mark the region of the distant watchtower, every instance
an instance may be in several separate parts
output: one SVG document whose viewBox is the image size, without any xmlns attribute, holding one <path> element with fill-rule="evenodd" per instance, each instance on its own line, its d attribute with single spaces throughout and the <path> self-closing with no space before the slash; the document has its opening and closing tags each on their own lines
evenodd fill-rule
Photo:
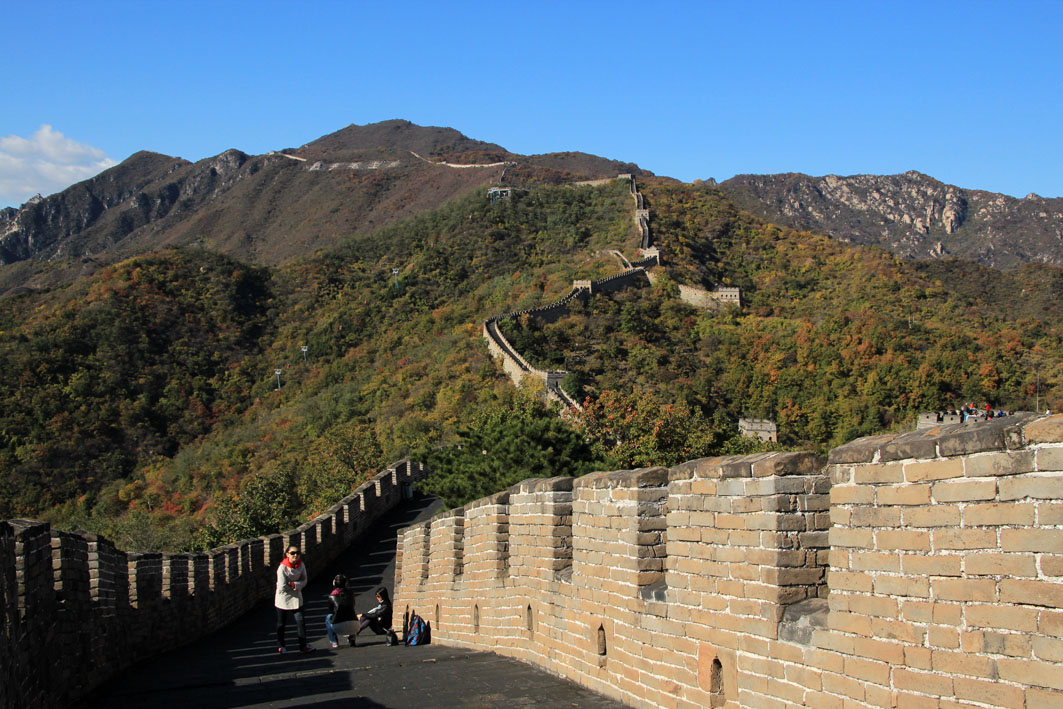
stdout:
<svg viewBox="0 0 1063 709">
<path fill-rule="evenodd" d="M 508 199 L 512 193 L 512 189 L 508 187 L 492 187 L 487 190 L 487 196 L 490 201 L 493 202 L 503 199 Z"/>
<path fill-rule="evenodd" d="M 777 426 L 775 422 L 765 419 L 754 419 L 740 418 L 738 422 L 739 429 L 742 436 L 753 438 L 757 438 L 762 441 L 777 442 Z"/>
</svg>

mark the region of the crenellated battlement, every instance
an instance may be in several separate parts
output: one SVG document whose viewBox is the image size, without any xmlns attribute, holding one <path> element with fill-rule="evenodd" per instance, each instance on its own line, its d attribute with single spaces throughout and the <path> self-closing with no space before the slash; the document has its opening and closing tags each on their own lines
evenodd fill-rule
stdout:
<svg viewBox="0 0 1063 709">
<path fill-rule="evenodd" d="M 637 707 L 942 706 L 949 700 L 969 707 L 1063 705 L 1063 417 L 1027 415 L 862 439 L 833 450 L 827 459 L 808 453 L 773 453 L 699 460 L 677 466 L 524 481 L 504 493 L 449 511 L 399 534 L 399 549 L 414 549 L 426 563 L 401 567 L 396 574 L 396 606 L 413 608 L 433 623 L 434 641 L 506 654 L 537 664 Z"/>
<path fill-rule="evenodd" d="M 312 573 L 321 570 L 409 492 L 411 484 L 428 474 L 423 465 L 404 460 L 382 471 L 320 516 L 291 531 L 239 542 L 197 554 L 142 553 L 119 550 L 111 541 L 96 535 L 55 531 L 46 523 L 22 520 L 0 521 L 0 599 L 4 611 L 0 631 L 0 707 L 67 706 L 129 665 L 187 643 L 223 627 L 274 593 L 275 571 L 288 544 L 300 545 Z"/>
</svg>

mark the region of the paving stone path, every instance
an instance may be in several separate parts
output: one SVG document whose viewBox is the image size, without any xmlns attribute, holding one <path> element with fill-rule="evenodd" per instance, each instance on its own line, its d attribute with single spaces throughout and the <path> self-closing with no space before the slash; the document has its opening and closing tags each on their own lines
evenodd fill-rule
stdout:
<svg viewBox="0 0 1063 709">
<path fill-rule="evenodd" d="M 336 573 L 345 573 L 356 594 L 356 608 L 360 613 L 374 605 L 375 588 L 392 585 L 397 530 L 412 523 L 428 519 L 442 508 L 435 498 L 420 497 L 380 521 L 361 545 L 355 545 L 318 575 L 305 591 L 307 632 L 315 652 L 304 654 L 294 651 L 294 628 L 290 627 L 289 653 L 277 654 L 272 602 L 263 602 L 224 629 L 193 644 L 132 667 L 97 692 L 86 705 L 95 707 L 211 709 L 225 707 L 384 707 L 396 709 L 434 707 L 477 708 L 498 707 L 587 708 L 614 708 L 624 706 L 538 668 L 493 654 L 435 645 L 419 647 L 386 647 L 381 636 L 361 634 L 358 647 L 329 648 L 324 625 L 331 580 Z M 401 609 L 397 609 L 395 621 L 401 625 Z M 313 558 L 306 561 L 313 570 Z"/>
</svg>

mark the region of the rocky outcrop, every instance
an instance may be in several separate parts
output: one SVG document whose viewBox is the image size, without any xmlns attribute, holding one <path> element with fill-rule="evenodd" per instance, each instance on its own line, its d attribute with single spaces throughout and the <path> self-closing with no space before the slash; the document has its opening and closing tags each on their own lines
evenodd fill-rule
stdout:
<svg viewBox="0 0 1063 709">
<path fill-rule="evenodd" d="M 847 243 L 880 246 L 903 258 L 920 259 L 955 257 L 976 261 L 995 268 L 1010 268 L 1035 261 L 1063 266 L 1063 199 L 1045 199 L 1033 194 L 1021 200 L 1000 194 L 960 188 L 911 170 L 901 175 L 879 176 L 869 175 L 812 177 L 800 174 L 762 175 L 739 175 L 720 184 L 719 189 L 741 207 L 767 220 L 795 228 L 824 233 Z"/>
<path fill-rule="evenodd" d="M 38 195 L 17 209 L 8 208 L 0 212 L 0 266 L 31 258 L 50 259 L 63 256 L 70 240 L 96 227 L 107 212 L 140 195 L 144 188 L 190 163 L 183 160 L 149 152 L 139 152 L 119 165 L 50 197 L 43 198 Z"/>
</svg>

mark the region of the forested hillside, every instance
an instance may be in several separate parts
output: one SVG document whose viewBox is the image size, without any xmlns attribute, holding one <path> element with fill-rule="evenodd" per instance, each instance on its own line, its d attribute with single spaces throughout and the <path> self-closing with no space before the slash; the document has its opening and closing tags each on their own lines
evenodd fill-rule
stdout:
<svg viewBox="0 0 1063 709">
<path fill-rule="evenodd" d="M 782 444 L 824 450 L 852 439 L 911 423 L 919 412 L 958 407 L 968 402 L 1010 409 L 1033 409 L 1039 376 L 1043 387 L 1051 380 L 1053 401 L 1059 393 L 1057 364 L 1063 356 L 1058 295 L 1059 269 L 1045 266 L 1004 274 L 971 264 L 907 263 L 877 249 L 853 248 L 819 235 L 782 229 L 742 213 L 713 190 L 681 186 L 653 185 L 642 188 L 654 216 L 655 241 L 666 256 L 667 276 L 651 287 L 595 298 L 554 324 L 527 319 L 504 322 L 506 336 L 534 365 L 571 371 L 566 384 L 577 398 L 623 395 L 678 403 L 716 417 L 725 425 L 743 416 L 771 418 L 778 422 Z M 742 287 L 743 309 L 703 313 L 677 300 L 675 282 L 697 285 L 720 283 Z"/>
<path fill-rule="evenodd" d="M 752 443 L 737 437 L 737 416 L 773 417 L 785 445 L 822 449 L 858 435 L 911 424 L 916 412 L 973 400 L 1016 409 L 1059 405 L 1062 352 L 1057 299 L 1041 292 L 1059 281 L 1058 269 L 1015 276 L 1034 290 L 1018 309 L 1006 289 L 952 286 L 953 273 L 902 262 L 882 252 L 776 227 L 738 210 L 714 189 L 660 181 L 642 184 L 664 260 L 657 284 L 591 300 L 554 325 L 512 320 L 507 335 L 528 358 L 573 372 L 566 384 L 588 403 L 582 415 L 562 419 L 530 393 L 516 392 L 480 338 L 483 318 L 555 301 L 575 279 L 612 275 L 617 267 L 605 249 L 635 253 L 631 194 L 622 180 L 602 187 L 538 186 L 493 203 L 478 189 L 438 208 L 371 232 L 357 231 L 337 249 L 286 266 L 252 267 L 197 247 L 167 251 L 117 264 L 71 286 L 0 300 L 0 516 L 46 517 L 63 526 L 102 532 L 129 548 L 194 548 L 281 528 L 325 508 L 382 465 L 408 453 L 423 456 L 442 473 L 433 483 L 452 505 L 491 492 L 530 475 L 579 474 L 596 468 L 667 464 L 714 453 L 748 450 Z M 677 284 L 741 286 L 744 308 L 709 314 L 678 301 Z M 994 284 L 994 271 L 984 271 L 979 282 Z"/>
<path fill-rule="evenodd" d="M 480 190 L 439 209 L 350 242 L 336 252 L 281 269 L 255 269 L 198 249 L 172 251 L 127 262 L 72 287 L 0 301 L 3 470 L 0 516 L 45 516 L 62 523 L 108 532 L 122 543 L 152 546 L 189 546 L 201 521 L 217 518 L 220 528 L 208 530 L 208 542 L 320 511 L 365 475 L 401 455 L 451 442 L 458 427 L 489 406 L 509 410 L 515 394 L 479 338 L 482 317 L 518 302 L 533 304 L 565 288 L 574 274 L 597 278 L 610 272 L 613 261 L 593 256 L 595 250 L 631 238 L 628 191 L 619 183 L 603 189 L 544 188 L 492 205 Z M 224 500 L 224 514 L 215 515 L 214 504 Z"/>
<path fill-rule="evenodd" d="M 550 325 L 529 318 L 504 323 L 506 336 L 534 365 L 572 372 L 566 384 L 578 400 L 616 392 L 663 402 L 678 402 L 731 422 L 743 417 L 775 419 L 782 444 L 820 450 L 913 421 L 918 412 L 956 407 L 968 402 L 1012 409 L 1033 408 L 1038 367 L 1044 380 L 1063 353 L 1058 320 L 1030 317 L 1059 309 L 1054 292 L 1030 289 L 1025 303 L 1003 291 L 956 290 L 941 271 L 907 263 L 879 250 L 855 249 L 818 235 L 782 230 L 741 213 L 710 190 L 659 186 L 642 189 L 655 215 L 655 238 L 664 254 L 677 254 L 668 272 L 654 287 L 625 291 L 572 307 L 570 316 Z M 677 300 L 675 281 L 696 285 L 723 283 L 742 287 L 744 308 L 707 315 Z"/>
</svg>

